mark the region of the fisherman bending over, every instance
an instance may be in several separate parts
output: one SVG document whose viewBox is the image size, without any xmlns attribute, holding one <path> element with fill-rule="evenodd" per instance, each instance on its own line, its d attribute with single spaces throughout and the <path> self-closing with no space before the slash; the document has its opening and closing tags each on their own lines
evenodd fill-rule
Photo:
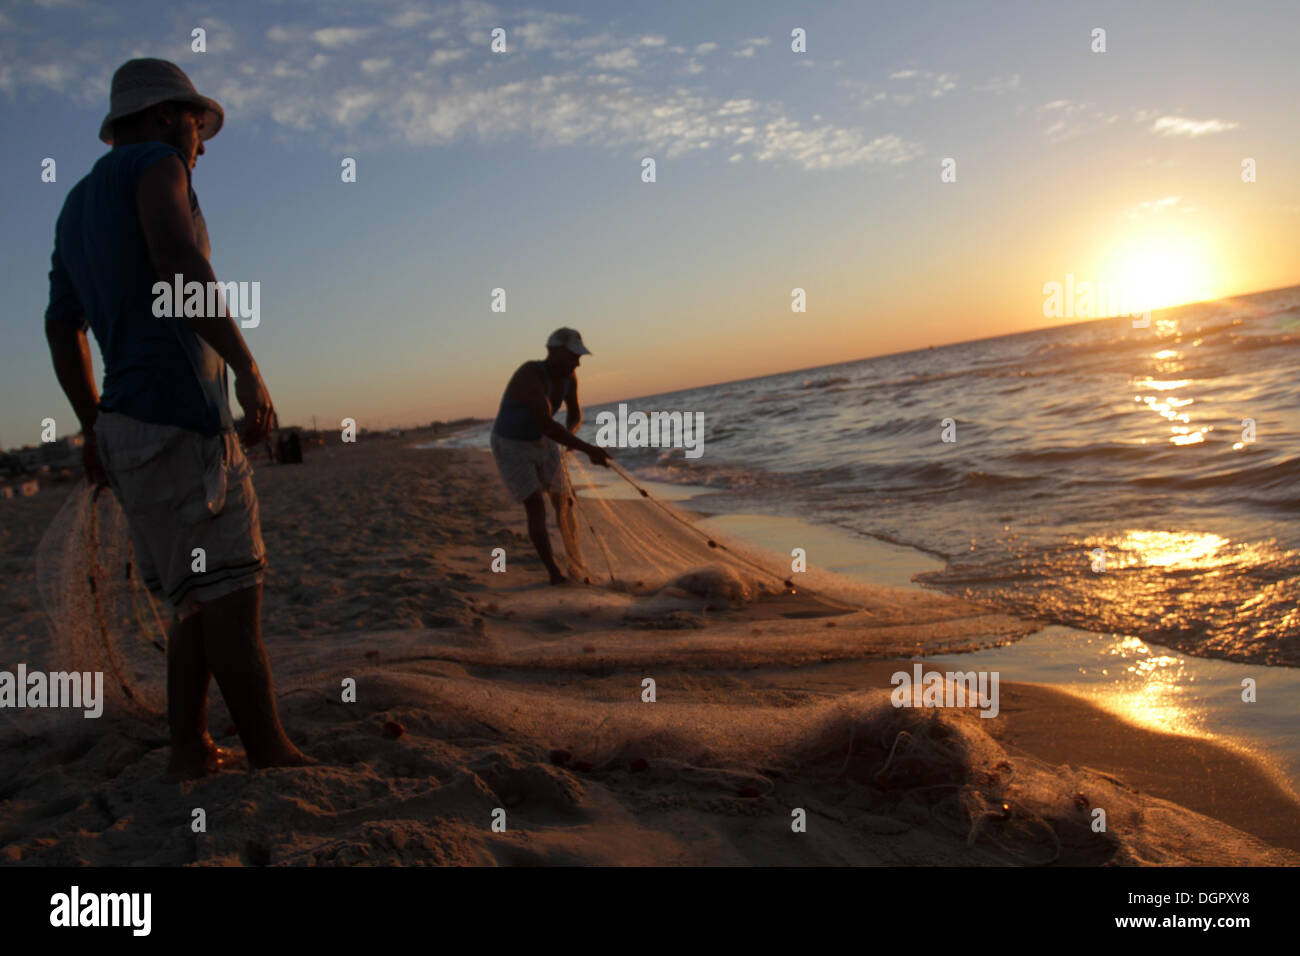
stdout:
<svg viewBox="0 0 1300 956">
<path fill-rule="evenodd" d="M 602 449 L 580 440 L 575 434 L 582 420 L 576 375 L 581 356 L 590 354 L 577 331 L 564 327 L 552 333 L 547 342 L 547 359 L 526 362 L 516 370 L 506 387 L 491 434 L 491 447 L 502 478 L 512 499 L 524 504 L 531 539 L 554 585 L 567 581 L 554 558 L 546 526 L 543 492 L 550 496 L 569 556 L 572 573 L 581 574 L 581 559 L 578 553 L 572 491 L 566 483 L 559 444 L 584 452 L 595 465 L 607 465 L 611 457 Z M 562 401 L 566 408 L 566 421 L 563 427 L 552 417 Z"/>
</svg>

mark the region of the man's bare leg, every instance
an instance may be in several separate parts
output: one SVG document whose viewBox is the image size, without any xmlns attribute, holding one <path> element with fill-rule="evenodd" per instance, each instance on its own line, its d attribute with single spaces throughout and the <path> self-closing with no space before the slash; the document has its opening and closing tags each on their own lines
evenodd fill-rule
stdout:
<svg viewBox="0 0 1300 956">
<path fill-rule="evenodd" d="M 171 740 L 171 753 L 167 771 L 174 777 L 191 778 L 218 771 L 230 756 L 229 752 L 217 747 L 207 733 L 206 715 L 208 688 L 211 675 L 207 663 L 202 636 L 200 611 L 181 621 L 174 621 L 167 643 L 167 706 Z"/>
<path fill-rule="evenodd" d="M 285 733 L 278 716 L 270 667 L 261 635 L 261 611 L 262 585 L 257 584 L 203 604 L 200 612 L 203 647 L 208 665 L 219 686 L 253 767 L 299 766 L 317 763 L 299 751 Z"/>
<path fill-rule="evenodd" d="M 529 536 L 549 574 L 551 584 L 562 584 L 567 580 L 554 559 L 546 525 L 546 513 L 543 495 L 540 489 L 522 501 L 526 511 Z"/>
</svg>

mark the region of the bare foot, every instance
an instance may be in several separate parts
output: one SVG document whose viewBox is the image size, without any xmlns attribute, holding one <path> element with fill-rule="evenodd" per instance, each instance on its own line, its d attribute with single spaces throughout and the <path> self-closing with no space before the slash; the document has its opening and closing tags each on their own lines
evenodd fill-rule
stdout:
<svg viewBox="0 0 1300 956">
<path fill-rule="evenodd" d="M 192 745 L 177 747 L 173 746 L 166 772 L 168 778 L 174 780 L 195 779 L 218 772 L 231 766 L 238 761 L 240 754 L 236 751 L 219 747 L 206 735 L 201 740 Z"/>
</svg>

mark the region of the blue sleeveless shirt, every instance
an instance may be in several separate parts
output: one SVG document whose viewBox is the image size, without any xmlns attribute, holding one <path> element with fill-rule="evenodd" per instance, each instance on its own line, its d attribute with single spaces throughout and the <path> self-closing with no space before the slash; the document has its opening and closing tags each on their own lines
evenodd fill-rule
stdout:
<svg viewBox="0 0 1300 956">
<path fill-rule="evenodd" d="M 158 279 L 136 209 L 136 187 L 143 174 L 162 159 L 182 154 L 169 144 L 153 141 L 115 147 L 97 160 L 91 171 L 70 190 L 56 224 L 46 319 L 91 330 L 100 347 L 105 368 L 99 406 L 152 424 L 173 425 L 212 436 L 232 428 L 225 363 L 220 356 L 181 319 L 155 318 L 153 285 Z M 190 209 L 201 253 L 209 256 L 208 233 L 192 187 L 189 192 Z"/>
<path fill-rule="evenodd" d="M 535 441 L 543 436 L 536 423 L 531 408 L 511 400 L 508 387 L 501 400 L 498 413 L 492 429 L 493 433 L 505 438 L 516 440 Z M 534 364 L 540 365 L 545 380 L 546 394 L 549 402 L 551 390 L 551 380 L 548 367 L 544 360 L 536 360 Z M 567 381 L 561 403 L 568 395 L 573 383 L 572 378 Z"/>
</svg>

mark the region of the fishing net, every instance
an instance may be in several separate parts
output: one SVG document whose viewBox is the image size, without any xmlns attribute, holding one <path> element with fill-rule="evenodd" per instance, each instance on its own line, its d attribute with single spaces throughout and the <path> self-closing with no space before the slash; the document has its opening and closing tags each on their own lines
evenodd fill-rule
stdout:
<svg viewBox="0 0 1300 956">
<path fill-rule="evenodd" d="M 791 571 L 783 556 L 764 554 L 703 531 L 687 511 L 660 500 L 628 473 L 587 467 L 568 455 L 575 501 L 565 549 L 592 584 L 582 587 L 502 586 L 478 598 L 476 627 L 367 630 L 330 642 L 329 635 L 269 633 L 285 725 L 303 733 L 305 750 L 350 774 L 365 774 L 374 762 L 402 777 L 482 775 L 484 800 L 497 807 L 511 788 L 528 790 L 528 800 L 559 799 L 573 787 L 556 763 L 605 786 L 634 814 L 688 806 L 712 814 L 741 813 L 746 801 L 771 798 L 780 806 L 799 806 L 852 832 L 892 836 L 914 825 L 949 833 L 960 852 L 986 853 L 988 862 L 1158 862 L 1182 860 L 1175 849 L 1132 848 L 1128 837 L 1092 834 L 1090 809 L 1104 805 L 1113 822 L 1132 834 L 1153 806 L 1116 782 L 1090 771 L 1050 767 L 1003 748 L 974 713 L 893 708 L 883 685 L 805 683 L 793 669 L 805 663 L 907 655 L 937 633 L 966 638 L 1006 636 L 1008 618 L 964 613 L 965 605 L 913 591 L 906 597 Z M 52 668 L 103 671 L 107 710 L 156 718 L 164 713 L 165 626 L 135 570 L 126 520 L 110 492 L 78 487 L 69 496 L 37 547 L 37 585 L 53 631 Z M 765 600 L 778 603 L 762 620 L 709 614 L 709 625 L 673 627 L 676 612 L 646 614 L 645 607 L 761 608 Z M 427 797 L 429 813 L 441 805 L 481 791 L 448 785 Z M 853 844 L 861 852 L 881 852 L 878 862 L 910 862 L 874 838 Z M 381 797 L 359 813 L 366 819 L 411 815 L 404 805 L 386 810 Z M 356 678 L 358 708 L 339 708 L 339 686 L 343 678 Z M 400 745 L 380 743 L 375 727 L 405 727 Z M 659 700 L 650 706 L 639 695 L 645 676 L 658 682 Z M 793 592 L 822 611 L 790 610 Z M 771 669 L 758 680 L 736 676 L 764 665 Z"/>
<path fill-rule="evenodd" d="M 654 495 L 622 466 L 612 460 L 609 470 L 586 465 L 579 454 L 564 455 L 576 528 L 569 530 L 559 524 L 570 567 L 587 583 L 634 595 L 700 596 L 726 606 L 749 604 L 765 598 L 798 593 L 821 600 L 827 607 L 847 611 L 862 607 L 864 595 L 852 582 L 819 571 L 794 570 L 791 562 L 782 564 L 777 556 L 700 529 L 695 516 Z"/>
<path fill-rule="evenodd" d="M 477 612 L 489 621 L 498 616 L 522 629 L 547 634 L 545 641 L 499 639 L 490 628 L 478 627 L 448 655 L 467 662 L 542 667 L 586 666 L 591 660 L 581 632 L 601 628 L 601 653 L 628 666 L 691 662 L 703 665 L 796 665 L 818 660 L 855 659 L 984 646 L 1031 631 L 1032 625 L 934 594 L 857 583 L 814 568 L 796 572 L 780 557 L 700 529 L 693 514 L 662 500 L 616 463 L 609 469 L 588 467 L 575 455 L 567 455 L 573 521 L 559 527 L 571 569 L 586 586 L 554 588 L 532 583 L 495 589 L 496 597 L 481 603 Z M 51 630 L 53 667 L 64 670 L 101 671 L 115 713 L 165 714 L 166 621 L 161 607 L 144 587 L 135 566 L 127 520 L 110 491 L 79 486 L 72 491 L 40 541 L 36 557 L 38 590 Z M 312 686 L 319 676 L 306 661 L 303 668 L 289 667 L 276 685 L 286 692 Z M 270 621 L 269 640 L 285 640 Z"/>
<path fill-rule="evenodd" d="M 745 813 L 744 801 L 770 798 L 762 813 L 795 805 L 846 826 L 861 850 L 862 831 L 891 836 L 918 826 L 948 836 L 953 854 L 970 851 L 985 862 L 1033 865 L 1168 861 L 1132 841 L 1154 804 L 1105 775 L 1086 769 L 1057 768 L 1023 754 L 1010 754 L 989 734 L 982 719 L 968 712 L 893 708 L 884 690 L 861 690 L 794 705 L 737 680 L 697 678 L 662 666 L 647 671 L 659 679 L 662 699 L 650 706 L 628 691 L 635 686 L 618 656 L 602 654 L 599 665 L 610 673 L 578 682 L 561 668 L 529 681 L 526 669 L 498 669 L 477 677 L 446 670 L 445 661 L 461 657 L 447 643 L 398 646 L 399 634 L 384 635 L 385 664 L 357 674 L 359 695 L 385 720 L 396 721 L 419 738 L 451 744 L 491 734 L 491 757 L 483 762 L 484 783 L 504 795 L 524 788 L 533 799 L 561 804 L 571 788 L 600 782 L 633 811 L 688 808 L 714 814 Z M 321 756 L 369 760 L 374 742 L 363 736 L 349 736 L 331 725 Z M 337 720 L 336 707 L 326 701 L 295 698 L 293 719 Z M 1116 832 L 1092 832 L 1092 810 L 1103 806 Z M 1210 838 L 1190 817 L 1180 815 L 1178 833 Z M 575 771 L 582 784 L 570 784 L 547 764 Z M 975 857 L 954 855 L 948 862 L 974 863 Z M 444 743 L 436 743 L 437 759 L 448 759 Z M 918 862 L 887 857 L 876 862 Z"/>
<path fill-rule="evenodd" d="M 126 518 L 110 490 L 93 488 L 79 481 L 45 532 L 36 551 L 37 586 L 51 634 L 51 670 L 103 672 L 106 710 L 152 717 L 165 714 L 165 670 L 166 628 L 161 611 L 136 572 Z"/>
</svg>

